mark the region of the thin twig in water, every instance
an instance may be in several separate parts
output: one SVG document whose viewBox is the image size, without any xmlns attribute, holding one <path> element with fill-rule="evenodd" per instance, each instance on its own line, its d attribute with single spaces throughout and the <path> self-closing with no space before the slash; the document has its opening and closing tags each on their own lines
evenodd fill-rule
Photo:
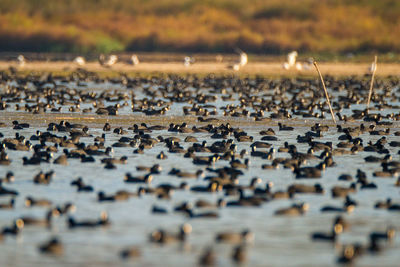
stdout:
<svg viewBox="0 0 400 267">
<path fill-rule="evenodd" d="M 368 96 L 367 109 L 369 109 L 370 102 L 372 95 L 373 86 L 375 74 L 377 67 L 377 56 L 375 56 L 375 59 L 373 64 L 372 73 L 371 81 L 370 86 L 369 94 Z"/>
<path fill-rule="evenodd" d="M 332 118 L 335 124 L 337 124 L 335 118 L 330 102 L 327 90 L 321 73 L 319 69 L 316 61 L 313 62 L 313 63 L 319 75 L 323 88 L 325 92 L 325 94 L 330 111 Z"/>
</svg>

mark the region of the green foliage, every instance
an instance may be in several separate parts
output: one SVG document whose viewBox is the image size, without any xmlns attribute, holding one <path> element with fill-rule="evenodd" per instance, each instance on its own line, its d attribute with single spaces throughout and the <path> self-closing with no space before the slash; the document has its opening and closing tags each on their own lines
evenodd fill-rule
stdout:
<svg viewBox="0 0 400 267">
<path fill-rule="evenodd" d="M 124 51 L 125 47 L 124 45 L 117 40 L 112 38 L 106 37 L 102 37 L 97 39 L 95 48 L 96 52 L 105 53 L 117 52 Z"/>
</svg>

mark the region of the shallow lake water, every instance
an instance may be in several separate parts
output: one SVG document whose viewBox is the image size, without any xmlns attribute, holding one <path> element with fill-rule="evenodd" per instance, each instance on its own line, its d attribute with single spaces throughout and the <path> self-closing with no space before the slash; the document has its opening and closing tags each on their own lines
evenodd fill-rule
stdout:
<svg viewBox="0 0 400 267">
<path fill-rule="evenodd" d="M 297 179 L 290 169 L 279 168 L 272 170 L 263 170 L 261 164 L 270 164 L 271 160 L 244 155 L 251 160 L 248 169 L 243 169 L 244 174 L 239 177 L 239 184 L 248 185 L 253 177 L 259 177 L 262 181 L 259 187 L 264 187 L 267 182 L 274 182 L 273 190 L 285 190 L 293 183 L 313 184 L 320 183 L 325 189 L 325 194 L 296 194 L 293 199 L 275 200 L 263 203 L 260 207 L 226 207 L 212 210 L 219 214 L 219 218 L 192 218 L 173 211 L 175 206 L 186 201 L 193 203 L 200 198 L 214 202 L 223 197 L 228 201 L 237 199 L 237 196 L 224 196 L 224 192 L 210 193 L 194 193 L 188 190 L 175 190 L 170 200 L 162 200 L 149 194 L 116 202 L 97 202 L 97 192 L 102 190 L 108 195 L 122 189 L 134 192 L 143 184 L 127 184 L 123 179 L 126 172 L 136 175 L 146 174 L 135 169 L 141 165 L 150 166 L 156 163 L 161 164 L 162 172 L 154 175 L 151 187 L 166 183 L 178 185 L 184 180 L 191 187 L 195 185 L 208 185 L 204 179 L 183 179 L 167 174 L 173 168 L 194 172 L 205 167 L 193 165 L 191 158 L 184 158 L 182 154 L 169 153 L 165 143 L 160 142 L 150 149 L 145 149 L 144 154 L 134 154 L 132 147 L 113 148 L 112 157 L 128 156 L 127 164 L 118 164 L 116 170 L 107 170 L 100 161 L 102 157 L 96 157 L 95 163 L 83 163 L 78 159 L 68 159 L 69 166 L 46 163 L 22 166 L 22 157 L 31 156 L 33 152 L 6 150 L 12 162 L 10 166 L 0 166 L 0 177 L 4 177 L 8 171 L 14 171 L 15 181 L 3 186 L 19 191 L 14 210 L 0 210 L 0 227 L 9 226 L 12 221 L 22 216 L 44 217 L 49 208 L 37 207 L 26 207 L 24 201 L 27 196 L 50 199 L 54 206 L 70 202 L 76 204 L 76 211 L 70 215 L 78 220 L 98 218 L 103 210 L 108 213 L 111 225 L 105 227 L 68 229 L 67 216 L 54 217 L 51 228 L 39 226 L 26 226 L 18 237 L 7 236 L 0 243 L 0 266 L 108 266 L 112 265 L 155 266 L 196 266 L 200 256 L 207 247 L 213 247 L 217 257 L 217 266 L 233 266 L 231 258 L 234 245 L 215 243 L 215 234 L 224 231 L 240 232 L 249 228 L 254 234 L 254 242 L 247 246 L 248 260 L 242 265 L 249 266 L 336 266 L 343 245 L 358 242 L 367 246 L 369 234 L 373 231 L 384 231 L 390 226 L 400 231 L 400 213 L 373 208 L 376 202 L 391 198 L 395 204 L 400 202 L 400 187 L 394 186 L 398 175 L 390 178 L 374 178 L 371 173 L 380 169 L 380 163 L 366 163 L 364 157 L 377 154 L 363 151 L 353 155 L 333 156 L 337 166 L 326 169 L 320 179 Z M 339 236 L 336 244 L 329 242 L 317 242 L 310 239 L 313 232 L 328 232 L 337 213 L 323 213 L 319 210 L 326 205 L 342 206 L 343 198 L 333 199 L 329 190 L 336 185 L 349 186 L 351 182 L 337 181 L 340 174 L 347 173 L 355 177 L 357 168 L 366 171 L 368 180 L 377 184 L 377 190 L 360 190 L 350 196 L 359 203 L 353 212 L 342 214 L 352 227 Z M 276 149 L 283 146 L 285 141 L 296 145 L 299 152 L 307 152 L 308 144 L 296 143 L 296 137 L 309 131 L 309 127 L 296 122 L 295 131 L 280 131 L 274 122 L 252 126 L 246 118 L 242 128 L 257 141 L 262 140 L 259 131 L 274 128 L 279 141 L 268 141 Z M 376 254 L 366 253 L 355 261 L 355 266 L 398 266 L 400 243 L 400 235 L 396 234 L 392 241 L 383 243 L 385 250 Z M 174 234 L 183 223 L 188 223 L 194 228 L 186 241 L 162 245 L 149 242 L 149 234 L 160 227 Z M 192 143 L 183 142 L 186 136 L 193 135 L 201 142 L 205 140 L 209 144 L 215 142 L 210 133 L 178 133 L 161 130 L 150 133 L 152 137 L 178 137 L 182 146 L 187 149 Z M 64 245 L 64 254 L 60 256 L 42 255 L 37 247 L 56 235 Z M 29 128 L 16 131 L 9 127 L 0 128 L 0 132 L 6 137 L 14 137 L 16 132 L 28 138 L 38 130 L 45 132 L 50 121 L 38 122 Z M 310 208 L 304 215 L 291 217 L 274 215 L 275 210 L 303 202 L 309 203 Z M 33 183 L 32 178 L 41 171 L 46 172 L 54 169 L 55 175 L 50 185 L 38 185 Z M 140 248 L 141 256 L 128 260 L 120 259 L 119 252 L 130 245 Z M 337 144 L 339 135 L 335 126 L 331 126 L 328 132 L 324 132 L 322 137 L 313 140 Z M 78 177 L 82 177 L 85 183 L 93 186 L 94 192 L 79 192 L 69 183 Z M 80 141 L 91 145 L 95 136 L 100 136 L 104 132 L 99 125 L 89 125 L 89 132 L 93 137 L 81 137 Z M 106 132 L 105 146 L 110 146 L 123 136 L 132 137 L 136 134 L 131 131 L 122 136 L 112 132 Z M 99 86 L 89 85 L 93 90 L 116 89 L 130 93 L 125 87 L 105 84 Z M 173 103 L 167 116 L 181 115 L 183 103 Z M 239 105 L 238 97 L 230 102 L 220 100 L 210 103 L 218 109 L 228 103 Z M 359 136 L 365 141 L 375 142 L 382 136 L 372 136 L 367 132 Z M 167 208 L 168 214 L 155 214 L 151 212 L 153 205 Z M 235 142 L 239 153 L 243 148 L 250 152 L 250 142 Z M 394 160 L 399 161 L 399 148 L 387 146 Z M 228 165 L 229 161 L 219 160 L 209 168 L 220 168 Z M 399 141 L 399 137 L 388 133 L 386 142 Z M 169 157 L 163 161 L 155 158 L 163 150 Z M 132 114 L 129 107 L 119 109 L 121 115 Z M 275 152 L 274 157 L 289 157 L 288 153 Z M 304 166 L 315 166 L 320 160 L 310 160 Z M 390 132 L 399 131 L 399 126 L 396 121 Z M 0 202 L 7 202 L 10 197 L 0 196 Z M 398 112 L 398 109 L 386 110 L 381 114 Z M 315 120 L 307 118 L 306 125 L 312 125 Z M 62 148 L 52 156 L 56 158 L 62 154 Z M 314 122 L 329 122 L 330 115 L 326 114 L 327 119 Z M 142 98 L 141 90 L 136 90 L 137 97 Z M 61 114 L 69 114 L 65 105 Z M 53 132 L 61 137 L 69 133 Z M 112 127 L 123 126 L 125 130 L 128 125 L 112 125 Z M 210 153 L 196 153 L 196 155 L 210 155 Z M 207 170 L 205 176 L 213 174 Z M 365 103 L 359 106 L 365 109 Z M 32 141 L 34 146 L 39 141 Z"/>
</svg>

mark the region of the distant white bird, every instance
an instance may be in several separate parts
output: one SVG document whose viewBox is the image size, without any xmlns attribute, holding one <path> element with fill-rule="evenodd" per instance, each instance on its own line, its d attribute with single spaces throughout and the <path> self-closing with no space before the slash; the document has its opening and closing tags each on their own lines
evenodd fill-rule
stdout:
<svg viewBox="0 0 400 267">
<path fill-rule="evenodd" d="M 248 63 L 248 57 L 246 53 L 240 49 L 238 48 L 235 49 L 235 51 L 240 54 L 238 55 L 240 56 L 238 62 L 237 62 L 232 65 L 228 66 L 228 67 L 233 69 L 233 70 L 237 71 Z"/>
<path fill-rule="evenodd" d="M 242 51 L 240 54 L 240 61 L 239 63 L 241 67 L 245 66 L 248 62 L 248 58 L 247 54 Z"/>
<path fill-rule="evenodd" d="M 291 51 L 287 56 L 287 62 L 284 62 L 282 66 L 285 70 L 289 70 L 290 68 L 294 67 L 298 70 L 300 70 L 302 69 L 302 65 L 300 63 L 296 64 L 296 59 L 298 55 L 299 54 L 295 51 Z"/>
<path fill-rule="evenodd" d="M 80 66 L 82 66 L 86 64 L 86 61 L 84 57 L 80 56 L 79 56 L 75 58 L 73 62 Z"/>
<path fill-rule="evenodd" d="M 302 65 L 302 69 L 305 70 L 311 70 L 313 68 L 313 64 L 314 60 L 312 57 L 309 57 Z"/>
<path fill-rule="evenodd" d="M 110 66 L 111 66 L 115 64 L 118 60 L 118 57 L 115 55 L 110 55 L 109 60 L 105 63 Z"/>
<path fill-rule="evenodd" d="M 376 71 L 377 66 L 374 61 L 369 68 L 369 70 L 368 68 L 369 72 L 374 73 L 372 72 Z"/>
<path fill-rule="evenodd" d="M 131 57 L 131 61 L 134 66 L 138 65 L 140 62 L 138 56 L 135 54 L 134 53 Z"/>
<path fill-rule="evenodd" d="M 232 65 L 232 69 L 236 71 L 239 71 L 241 66 L 239 65 L 241 64 L 236 64 L 238 63 Z"/>
<path fill-rule="evenodd" d="M 298 62 L 295 64 L 296 70 L 301 71 L 303 68 L 303 64 L 299 62 Z"/>
<path fill-rule="evenodd" d="M 186 56 L 184 59 L 184 63 L 183 63 L 185 67 L 189 67 L 191 65 L 195 62 L 194 58 L 189 56 Z"/>
<path fill-rule="evenodd" d="M 110 67 L 115 64 L 118 60 L 118 57 L 115 55 L 110 55 L 106 60 L 106 58 L 102 53 L 99 57 L 99 61 L 100 65 L 104 66 L 105 67 Z"/>
<path fill-rule="evenodd" d="M 284 62 L 282 66 L 285 70 L 289 70 L 290 68 L 290 66 L 288 62 Z"/>
<path fill-rule="evenodd" d="M 24 56 L 23 55 L 19 55 L 17 58 L 18 63 L 19 67 L 24 67 L 26 63 L 26 60 Z"/>
<path fill-rule="evenodd" d="M 287 61 L 291 67 L 294 66 L 295 66 L 297 55 L 298 57 L 298 53 L 295 51 L 293 51 L 287 55 Z"/>
</svg>

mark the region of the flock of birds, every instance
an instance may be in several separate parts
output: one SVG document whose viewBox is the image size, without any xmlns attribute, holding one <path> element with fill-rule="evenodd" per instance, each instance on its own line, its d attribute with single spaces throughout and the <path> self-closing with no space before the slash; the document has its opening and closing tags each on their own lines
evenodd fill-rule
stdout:
<svg viewBox="0 0 400 267">
<path fill-rule="evenodd" d="M 108 68 L 112 67 L 114 65 L 118 62 L 118 56 L 113 54 L 111 55 L 105 56 L 104 54 L 100 54 L 98 59 L 98 63 L 102 66 Z M 74 58 L 73 63 L 80 67 L 84 67 L 87 63 L 85 57 L 81 56 L 76 56 L 78 57 Z M 19 67 L 23 68 L 27 63 L 27 62 L 26 58 L 22 55 L 17 56 L 17 62 Z M 139 64 L 140 62 L 138 57 L 136 54 L 132 54 L 130 58 L 130 63 L 135 66 Z"/>
<path fill-rule="evenodd" d="M 287 54 L 287 61 L 283 63 L 282 67 L 284 68 L 282 69 L 289 70 L 294 68 L 298 71 L 306 70 L 310 70 L 312 67 L 314 60 L 313 58 L 309 58 L 306 62 L 298 62 L 297 59 L 298 54 L 297 51 L 293 51 Z"/>
<path fill-rule="evenodd" d="M 287 54 L 287 61 L 282 64 L 282 68 L 286 70 L 295 69 L 298 71 L 307 70 L 312 69 L 313 59 L 311 58 L 304 62 L 298 62 L 297 59 L 298 54 L 297 51 L 293 51 Z M 237 61 L 233 62 L 226 67 L 235 71 L 238 71 L 248 64 L 248 55 L 238 47 L 235 50 L 239 57 Z M 100 65 L 104 67 L 109 68 L 116 64 L 118 61 L 118 56 L 114 54 L 106 56 L 104 54 L 100 54 L 98 61 Z M 183 64 L 185 67 L 189 67 L 193 65 L 196 61 L 194 57 L 190 56 L 185 56 L 183 60 Z M 82 56 L 77 56 L 73 61 L 76 65 L 80 67 L 84 67 L 86 63 L 86 59 Z M 27 61 L 23 55 L 19 55 L 17 58 L 18 67 L 22 68 L 26 65 Z M 137 66 L 140 62 L 139 58 L 137 54 L 132 54 L 130 58 L 130 62 L 133 66 Z M 216 62 L 221 63 L 223 59 L 222 55 L 216 55 Z M 373 67 L 371 65 L 371 70 Z"/>
<path fill-rule="evenodd" d="M 342 205 L 322 205 L 318 208 L 321 215 L 336 214 L 327 232 L 310 232 L 310 240 L 341 244 L 341 235 L 358 227 L 350 213 L 361 208 L 359 196 L 364 191 L 377 190 L 385 197 L 386 192 L 382 191 L 389 177 L 391 186 L 400 188 L 399 140 L 399 79 L 377 80 L 371 100 L 374 106 L 369 109 L 360 109 L 367 101 L 369 82 L 361 78 L 338 79 L 326 76 L 326 84 L 332 92 L 332 107 L 341 124 L 336 126 L 328 125 L 325 116 L 327 104 L 316 80 L 308 79 L 276 79 L 227 77 L 211 75 L 204 77 L 130 77 L 124 76 L 106 80 L 81 69 L 67 77 L 40 76 L 1 72 L 0 112 L 8 116 L 14 112 L 23 112 L 37 115 L 73 113 L 91 114 L 100 118 L 111 118 L 123 112 L 136 115 L 134 125 L 115 125 L 111 122 L 96 130 L 92 126 L 65 120 L 57 120 L 35 129 L 28 123 L 16 121 L 0 123 L 5 131 L 0 131 L 0 163 L 4 177 L 0 181 L 0 196 L 10 198 L 0 203 L 0 210 L 22 209 L 26 211 L 35 206 L 47 210 L 44 218 L 25 216 L 10 218 L 9 224 L 0 231 L 0 242 L 7 242 L 9 237 L 24 235 L 24 228 L 32 226 L 51 228 L 58 222 L 54 218 L 64 217 L 68 229 L 113 227 L 113 217 L 104 212 L 98 217 L 90 219 L 78 218 L 72 214 L 79 207 L 79 203 L 61 203 L 44 195 L 22 195 L 16 182 L 22 177 L 13 174 L 17 169 L 30 166 L 47 167 L 32 176 L 32 187 L 51 186 L 58 179 L 66 179 L 77 194 L 92 194 L 98 203 L 114 203 L 116 209 L 119 202 L 151 196 L 160 201 L 148 210 L 155 216 L 182 216 L 182 222 L 176 233 L 160 228 L 148 233 L 148 242 L 165 245 L 190 242 L 190 236 L 196 231 L 189 222 L 196 219 L 217 220 L 225 209 L 260 209 L 268 221 L 283 216 L 306 216 L 311 206 L 320 204 L 303 200 L 309 195 L 320 197 L 330 194 L 333 200 L 341 199 Z M 337 258 L 337 263 L 350 263 L 366 255 L 372 255 L 390 248 L 399 224 L 384 226 L 386 230 L 365 232 L 369 242 L 344 244 Z M 104 168 L 104 176 L 117 172 L 121 165 L 132 166 L 131 171 L 121 176 L 116 175 L 112 183 L 120 182 L 121 190 L 112 193 L 84 177 L 55 178 L 56 173 L 51 166 L 75 166 L 78 162 L 84 168 Z M 231 257 L 234 262 L 241 263 L 249 259 L 248 254 L 257 238 L 269 238 L 254 230 L 213 232 L 215 243 L 231 243 Z M 68 247 L 58 235 L 38 246 L 39 251 L 47 254 L 62 255 Z M 400 203 L 392 197 L 378 199 L 370 212 L 384 210 L 397 219 Z M 343 164 L 342 157 L 348 160 L 358 159 L 362 155 L 364 163 L 374 167 L 346 172 L 337 162 Z M 217 264 L 219 256 L 213 247 L 206 246 L 197 260 L 202 265 Z M 125 259 L 141 257 L 141 246 L 121 248 L 120 257 Z M 96 91 L 85 87 L 91 83 L 107 82 L 125 89 Z M 286 182 L 276 176 L 274 181 L 286 185 L 275 190 L 273 179 L 278 169 L 287 170 L 290 175 Z M 327 170 L 337 171 L 337 184 L 328 188 L 324 183 Z M 190 194 L 195 200 L 172 204 L 176 194 Z M 240 61 L 231 67 L 241 69 L 247 62 L 247 55 L 240 51 Z M 169 123 L 165 115 L 183 115 L 181 123 Z M 115 64 L 117 57 L 111 56 L 100 60 L 104 66 Z M 262 129 L 256 132 L 244 122 L 262 122 Z M 147 125 L 146 117 L 161 117 L 159 125 Z M 314 121 L 310 127 L 296 126 L 296 119 Z M 276 202 L 287 203 L 271 212 L 267 207 Z M 135 157 L 146 157 L 147 165 L 136 165 Z M 181 106 L 182 113 L 170 114 L 176 104 Z M 175 163 L 163 164 L 167 158 L 173 158 Z M 218 195 L 218 201 L 211 201 L 210 195 Z M 296 59 L 288 58 L 288 63 L 291 67 Z M 250 171 L 257 173 L 256 177 L 247 176 Z M 24 203 L 24 207 L 15 205 L 16 201 Z M 77 58 L 76 63 L 84 61 Z"/>
</svg>

